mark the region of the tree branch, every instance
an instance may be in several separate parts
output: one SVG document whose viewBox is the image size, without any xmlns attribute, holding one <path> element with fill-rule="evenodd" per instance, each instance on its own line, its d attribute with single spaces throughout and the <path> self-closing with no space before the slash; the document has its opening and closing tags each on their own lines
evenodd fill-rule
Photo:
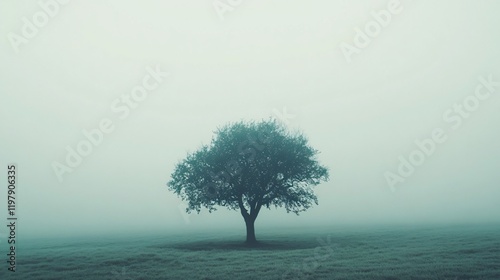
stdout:
<svg viewBox="0 0 500 280">
<path fill-rule="evenodd" d="M 240 194 L 240 196 L 238 198 L 238 204 L 240 208 L 241 213 L 245 220 L 248 219 L 250 215 L 249 215 L 247 210 L 244 206 L 242 199 L 242 194 Z"/>
<path fill-rule="evenodd" d="M 254 219 L 255 219 L 260 211 L 262 205 L 261 200 L 262 202 L 262 199 L 258 199 L 255 203 L 254 209 L 253 207 L 250 214 L 250 216 Z"/>
</svg>

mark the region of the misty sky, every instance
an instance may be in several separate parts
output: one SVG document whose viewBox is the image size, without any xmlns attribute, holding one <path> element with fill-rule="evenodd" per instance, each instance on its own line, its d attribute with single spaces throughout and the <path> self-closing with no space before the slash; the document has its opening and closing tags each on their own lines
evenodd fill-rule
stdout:
<svg viewBox="0 0 500 280">
<path fill-rule="evenodd" d="M 212 1 L 73 1 L 48 8 L 53 14 L 46 23 L 27 33 L 31 38 L 23 38 L 23 27 L 44 10 L 36 1 L 0 1 L 0 95 L 0 168 L 1 187 L 0 216 L 4 221 L 7 164 L 16 163 L 19 171 L 18 196 L 19 234 L 24 236 L 133 231 L 169 231 L 233 225 L 244 229 L 243 219 L 238 212 L 221 209 L 212 214 L 182 215 L 181 200 L 167 190 L 166 184 L 176 163 L 203 144 L 208 143 L 217 127 L 233 121 L 277 118 L 294 130 L 299 129 L 307 135 L 311 145 L 320 151 L 319 160 L 330 169 L 331 180 L 316 187 L 319 204 L 298 217 L 282 209 L 262 210 L 255 227 L 271 226 L 338 225 L 349 223 L 449 223 L 498 221 L 500 214 L 500 145 L 500 85 L 494 85 L 500 78 L 500 1 L 401 1 L 395 13 L 361 49 L 354 44 L 360 33 L 380 10 L 387 11 L 391 1 L 255 1 L 220 1 L 215 8 Z M 97 129 L 103 120 L 111 121 L 113 127 L 72 172 L 63 173 L 61 182 L 54 171 L 54 162 L 66 165 L 67 147 L 75 149 L 79 142 L 86 139 L 82 132 Z M 442 129 L 441 138 L 445 138 L 404 181 L 391 188 L 386 180 L 386 171 L 399 176 L 400 156 L 407 159 L 418 148 L 414 141 L 430 138 L 436 129 Z M 160 76 L 149 78 L 147 95 L 132 108 L 124 100 L 159 68 Z M 356 52 L 347 56 L 341 45 L 356 48 Z M 497 91 L 490 92 L 480 78 L 493 80 L 488 85 Z M 462 105 L 468 101 L 465 111 L 459 112 L 455 104 Z M 280 114 L 291 114 L 290 118 L 279 118 Z M 482 98 L 475 97 L 477 87 Z"/>
</svg>

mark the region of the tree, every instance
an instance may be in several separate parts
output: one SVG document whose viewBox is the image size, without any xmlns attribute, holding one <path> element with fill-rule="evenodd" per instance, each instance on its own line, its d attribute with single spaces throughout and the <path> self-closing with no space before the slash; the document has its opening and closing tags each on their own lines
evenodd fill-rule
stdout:
<svg viewBox="0 0 500 280">
<path fill-rule="evenodd" d="M 194 210 L 199 213 L 202 207 L 207 208 L 209 212 L 216 210 L 216 206 L 226 207 L 232 210 L 239 210 L 245 221 L 247 232 L 246 242 L 250 244 L 256 243 L 254 223 L 262 207 L 285 207 L 286 211 L 297 214 L 310 208 L 313 203 L 318 204 L 317 198 L 313 191 L 312 187 L 317 185 L 322 181 L 328 181 L 329 177 L 328 169 L 318 163 L 316 156 L 319 152 L 308 145 L 308 141 L 304 135 L 298 132 L 292 133 L 274 119 L 260 122 L 239 122 L 226 125 L 216 130 L 210 145 L 204 145 L 194 153 L 188 153 L 187 157 L 177 164 L 167 185 L 169 189 L 188 202 L 187 212 Z"/>
</svg>

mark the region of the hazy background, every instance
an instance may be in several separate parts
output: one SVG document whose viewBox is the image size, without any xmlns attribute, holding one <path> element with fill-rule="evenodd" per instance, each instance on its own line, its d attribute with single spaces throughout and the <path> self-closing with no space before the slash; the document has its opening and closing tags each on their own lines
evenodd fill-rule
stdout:
<svg viewBox="0 0 500 280">
<path fill-rule="evenodd" d="M 188 231 L 222 227 L 245 227 L 239 212 L 221 209 L 212 214 L 183 215 L 181 200 L 167 190 L 166 184 L 176 163 L 211 138 L 214 129 L 231 121 L 267 119 L 284 110 L 293 115 L 288 124 L 291 129 L 300 129 L 309 137 L 311 145 L 321 151 L 320 161 L 331 169 L 331 181 L 316 188 L 320 204 L 299 216 L 287 214 L 284 209 L 262 210 L 255 229 L 266 227 L 358 224 L 429 223 L 480 223 L 497 221 L 500 216 L 499 196 L 500 164 L 500 90 L 478 108 L 459 130 L 452 131 L 441 115 L 453 105 L 474 93 L 479 76 L 493 75 L 493 80 L 500 81 L 500 1 L 401 1 L 403 9 L 377 37 L 348 63 L 339 47 L 340 42 L 352 43 L 356 28 L 363 28 L 372 17 L 370 12 L 386 9 L 388 1 L 309 1 L 261 0 L 243 1 L 220 19 L 211 1 L 70 1 L 16 53 L 9 42 L 9 31 L 20 35 L 24 17 L 30 18 L 41 9 L 35 1 L 0 1 L 0 140 L 1 218 L 5 221 L 6 165 L 13 162 L 18 165 L 18 235 L 23 237 L 118 232 Z M 406 156 L 416 148 L 413 140 L 427 138 L 437 126 L 446 130 L 449 139 L 393 193 L 383 176 L 386 171 L 396 172 L 400 155 Z M 60 183 L 51 166 L 54 160 L 64 164 L 67 145 L 74 148 L 83 138 L 82 129 L 93 130 L 104 117 L 112 119 L 116 127 L 73 173 L 64 175 L 64 181 Z M 141 83 L 147 67 L 157 65 L 172 74 L 122 121 L 109 109 L 113 101 Z M 6 235 L 6 227 L 0 227 L 0 234 Z"/>
</svg>

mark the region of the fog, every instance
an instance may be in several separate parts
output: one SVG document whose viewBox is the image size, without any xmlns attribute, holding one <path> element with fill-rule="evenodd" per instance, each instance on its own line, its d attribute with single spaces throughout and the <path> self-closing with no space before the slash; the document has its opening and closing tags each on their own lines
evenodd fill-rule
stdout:
<svg viewBox="0 0 500 280">
<path fill-rule="evenodd" d="M 500 109 L 500 22 L 498 1 L 284 1 L 67 1 L 43 8 L 35 1 L 8 1 L 0 2 L 0 51 L 0 114 L 1 218 L 6 221 L 7 165 L 16 163 L 18 172 L 17 192 L 18 234 L 25 237 L 84 234 L 161 233 L 238 228 L 245 229 L 240 212 L 221 209 L 213 213 L 185 214 L 182 200 L 166 187 L 176 163 L 211 139 L 216 128 L 233 121 L 276 118 L 291 130 L 300 130 L 307 136 L 312 146 L 320 151 L 317 159 L 330 170 L 330 181 L 314 187 L 320 203 L 298 216 L 281 208 L 263 209 L 256 221 L 257 237 L 261 228 L 361 225 L 488 223 L 499 221 Z M 67 164 L 68 151 L 87 139 L 83 131 L 91 132 L 103 126 L 109 131 L 74 168 Z M 133 90 L 145 84 L 149 86 L 140 101 L 130 99 Z M 6 227 L 1 227 L 0 234 L 6 235 Z"/>
</svg>

